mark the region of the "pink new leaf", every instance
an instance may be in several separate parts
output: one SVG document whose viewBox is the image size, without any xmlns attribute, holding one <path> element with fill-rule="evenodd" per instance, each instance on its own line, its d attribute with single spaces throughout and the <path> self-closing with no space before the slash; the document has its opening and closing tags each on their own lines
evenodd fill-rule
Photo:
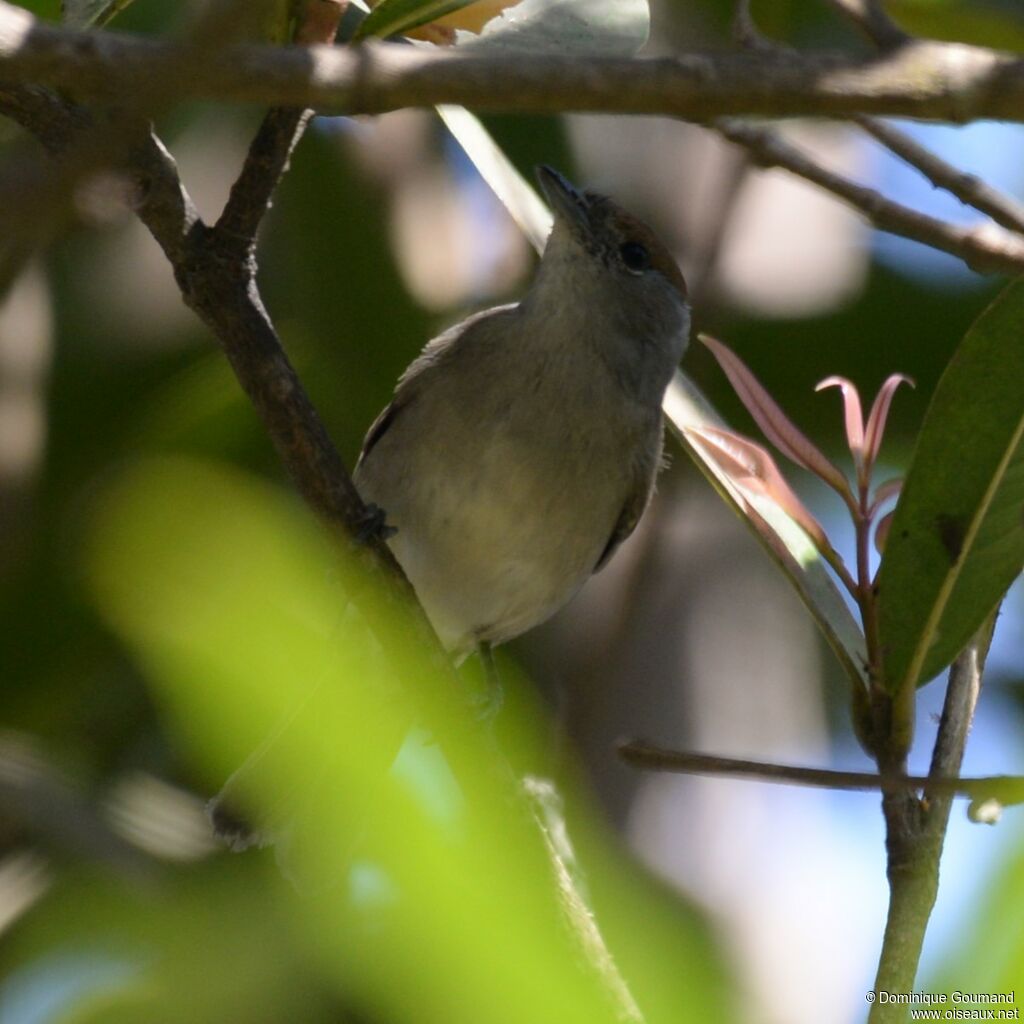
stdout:
<svg viewBox="0 0 1024 1024">
<path fill-rule="evenodd" d="M 861 402 L 858 390 L 852 382 L 842 376 L 831 376 L 818 383 L 815 390 L 819 392 L 830 387 L 837 387 L 841 390 L 844 406 L 845 428 L 848 446 L 854 461 L 858 482 L 862 487 L 866 485 L 864 473 L 864 422 Z"/>
<path fill-rule="evenodd" d="M 688 428 L 687 432 L 738 488 L 766 496 L 777 505 L 807 533 L 822 554 L 835 554 L 821 525 L 791 489 L 768 451 L 753 441 L 731 431 L 709 426 Z"/>
<path fill-rule="evenodd" d="M 794 425 L 745 364 L 724 344 L 706 335 L 700 335 L 699 339 L 713 354 L 741 400 L 765 435 L 777 449 L 798 465 L 812 472 L 835 489 L 848 501 L 852 500 L 848 483 L 839 469 Z"/>
<path fill-rule="evenodd" d="M 876 460 L 883 438 L 886 422 L 893 396 L 902 382 L 914 388 L 915 384 L 911 377 L 901 374 L 893 374 L 888 377 L 878 392 L 871 409 L 865 430 L 864 449 L 864 460 L 865 470 L 869 477 Z"/>
</svg>

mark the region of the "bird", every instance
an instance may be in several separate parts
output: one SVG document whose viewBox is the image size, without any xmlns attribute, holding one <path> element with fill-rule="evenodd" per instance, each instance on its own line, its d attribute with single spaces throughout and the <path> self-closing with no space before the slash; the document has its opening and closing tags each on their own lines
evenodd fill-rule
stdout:
<svg viewBox="0 0 1024 1024">
<path fill-rule="evenodd" d="M 368 430 L 352 478 L 362 499 L 386 517 L 388 542 L 445 648 L 460 660 L 476 650 L 489 660 L 491 649 L 543 623 L 570 600 L 592 574 L 602 569 L 636 526 L 651 498 L 663 451 L 662 399 L 689 341 L 690 311 L 685 280 L 674 258 L 650 227 L 604 194 L 577 189 L 559 172 L 543 164 L 535 172 L 555 219 L 535 275 L 522 300 L 473 314 L 428 343 L 399 379 L 392 399 Z"/>
<path fill-rule="evenodd" d="M 662 399 L 689 340 L 690 310 L 684 277 L 669 251 L 646 224 L 603 194 L 579 190 L 553 168 L 540 166 L 536 174 L 555 216 L 535 277 L 521 300 L 473 314 L 429 342 L 398 380 L 392 400 L 369 427 L 352 478 L 367 508 L 367 526 L 381 531 L 412 586 L 440 640 L 457 662 L 478 651 L 492 686 L 482 702 L 485 718 L 500 707 L 500 688 L 491 649 L 541 624 L 569 601 L 592 574 L 602 569 L 636 526 L 648 504 L 663 457 Z M 273 842 L 287 871 L 289 845 L 298 829 L 313 823 L 318 791 L 281 793 L 273 769 L 272 738 L 233 775 L 206 809 L 216 834 L 234 850 Z M 254 829 L 236 810 L 235 792 L 262 776 L 265 820 Z"/>
</svg>

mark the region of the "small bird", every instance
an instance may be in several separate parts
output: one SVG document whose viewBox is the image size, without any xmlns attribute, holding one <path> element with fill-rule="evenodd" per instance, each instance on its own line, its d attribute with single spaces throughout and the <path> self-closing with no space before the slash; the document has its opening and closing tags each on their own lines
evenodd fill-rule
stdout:
<svg viewBox="0 0 1024 1024">
<path fill-rule="evenodd" d="M 634 529 L 649 500 L 662 456 L 662 397 L 688 342 L 690 319 L 685 282 L 674 260 L 650 228 L 603 195 L 579 191 L 555 171 L 542 165 L 537 174 L 556 220 L 536 275 L 523 301 L 475 314 L 430 342 L 399 380 L 393 400 L 369 428 L 353 478 L 364 501 L 385 511 L 390 545 L 444 645 L 460 659 L 477 649 L 495 682 L 489 649 L 542 623 L 567 602 Z M 249 775 L 262 772 L 264 794 L 276 792 L 272 760 L 265 766 L 267 743 L 229 781 L 207 810 L 216 833 L 236 850 L 267 842 L 288 843 L 319 798 L 318 792 L 280 794 L 256 831 L 235 810 L 234 792 Z"/>
<path fill-rule="evenodd" d="M 445 647 L 461 658 L 479 648 L 487 661 L 491 648 L 540 624 L 562 607 L 633 531 L 649 501 L 662 456 L 662 397 L 688 342 L 690 319 L 685 281 L 674 259 L 648 226 L 603 195 L 577 189 L 555 170 L 541 165 L 536 175 L 554 211 L 554 225 L 534 280 L 522 301 L 476 313 L 430 342 L 400 378 L 393 399 L 368 430 L 353 478 L 363 500 L 383 510 L 394 532 L 388 541 Z"/>
</svg>

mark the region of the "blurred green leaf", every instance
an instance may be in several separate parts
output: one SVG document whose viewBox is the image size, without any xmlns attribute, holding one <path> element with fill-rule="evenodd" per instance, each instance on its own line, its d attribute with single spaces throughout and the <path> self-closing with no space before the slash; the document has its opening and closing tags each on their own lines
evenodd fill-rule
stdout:
<svg viewBox="0 0 1024 1024">
<path fill-rule="evenodd" d="M 81 872 L 61 878 L 47 897 L 5 939 L 5 968 L 0 985 L 0 1015 L 5 1020 L 42 1020 L 72 1024 L 219 1024 L 230 1019 L 255 1024 L 340 1022 L 326 985 L 316 983 L 287 889 L 269 862 L 253 859 L 210 862 L 162 876 L 156 887 L 129 886 L 124 879 Z M 45 1013 L 40 1010 L 40 993 L 46 993 Z"/>
<path fill-rule="evenodd" d="M 1024 567 L 1024 347 L 1024 279 L 1009 285 L 968 331 L 940 381 L 925 418 L 890 531 L 879 577 L 879 619 L 887 685 L 893 691 L 927 681 L 953 660 Z"/>
<path fill-rule="evenodd" d="M 409 710 L 392 699 L 395 693 L 358 640 L 358 629 L 342 629 L 349 595 L 357 586 L 326 537 L 300 505 L 270 485 L 212 463 L 173 457 L 143 461 L 104 491 L 90 519 L 86 565 L 88 580 L 101 610 L 163 688 L 158 690 L 172 712 L 189 720 L 188 735 L 214 786 L 238 766 L 279 722 L 291 716 L 315 694 L 329 691 L 334 699 L 348 701 L 349 722 L 359 721 L 362 740 L 372 749 L 389 750 L 383 763 L 349 749 L 350 769 L 370 781 L 389 764 L 410 722 Z M 257 794 L 265 801 L 278 802 L 282 793 L 302 791 L 297 781 L 292 787 L 287 763 L 274 763 L 265 778 L 284 772 L 274 792 Z M 216 689 L 206 688 L 210 679 L 219 680 Z M 226 736 L 221 725 L 233 722 Z"/>
<path fill-rule="evenodd" d="M 276 734 L 265 754 L 274 770 L 253 776 L 252 804 L 267 810 L 289 792 L 308 811 L 307 826 L 296 833 L 288 851 L 289 867 L 316 896 L 299 907 L 332 980 L 380 1018 L 422 1022 L 520 1024 L 525 1021 L 596 1024 L 616 1018 L 599 981 L 580 966 L 562 921 L 551 868 L 535 828 L 515 807 L 485 736 L 462 728 L 438 706 L 430 726 L 455 772 L 456 788 L 436 752 L 403 751 L 401 770 L 386 772 L 398 735 L 408 728 L 409 713 L 394 685 L 394 663 L 408 683 L 434 695 L 433 666 L 413 649 L 380 655 L 347 600 L 359 586 L 361 607 L 374 596 L 333 550 L 325 534 L 294 501 L 273 488 L 218 465 L 182 459 L 159 459 L 137 464 L 105 489 L 89 518 L 85 565 L 89 586 L 104 617 L 144 667 L 178 732 L 214 779 L 222 777 L 274 727 Z M 690 1000 L 696 1011 L 710 996 L 701 990 Z"/>
<path fill-rule="evenodd" d="M 62 19 L 71 26 L 80 28 L 101 27 L 109 22 L 131 4 L 134 0 L 61 0 Z"/>
<path fill-rule="evenodd" d="M 954 992 L 1011 995 L 1009 1003 L 981 1006 L 966 1001 L 961 1005 L 965 1011 L 972 1009 L 1024 1008 L 1024 870 L 1024 844 L 1018 832 L 1016 846 L 999 866 L 987 876 L 987 881 L 977 900 L 967 908 L 967 920 L 957 933 L 960 937 L 945 962 L 921 989 L 925 991 L 950 994 Z"/>
<path fill-rule="evenodd" d="M 403 33 L 467 6 L 475 0 L 381 0 L 359 26 L 354 36 L 355 40 L 376 37 L 384 38 Z"/>
<path fill-rule="evenodd" d="M 886 6 L 890 13 L 907 31 L 922 37 L 964 42 L 1005 50 L 1024 51 L 1024 9 L 1018 0 L 888 0 Z"/>
<path fill-rule="evenodd" d="M 22 0 L 18 5 L 40 18 L 57 21 L 61 19 L 61 14 L 62 0 Z"/>
</svg>

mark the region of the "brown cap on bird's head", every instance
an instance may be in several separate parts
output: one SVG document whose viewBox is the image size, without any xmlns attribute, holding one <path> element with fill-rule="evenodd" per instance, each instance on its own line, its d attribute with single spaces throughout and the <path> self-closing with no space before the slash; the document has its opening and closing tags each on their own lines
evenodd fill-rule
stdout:
<svg viewBox="0 0 1024 1024">
<path fill-rule="evenodd" d="M 641 274 L 649 270 L 657 271 L 686 300 L 688 291 L 685 280 L 674 258 L 650 227 L 606 196 L 594 192 L 577 190 L 563 175 L 546 165 L 539 165 L 536 170 L 538 180 L 558 219 L 566 223 L 580 242 L 594 255 L 607 262 L 617 261 L 633 274 Z"/>
</svg>

